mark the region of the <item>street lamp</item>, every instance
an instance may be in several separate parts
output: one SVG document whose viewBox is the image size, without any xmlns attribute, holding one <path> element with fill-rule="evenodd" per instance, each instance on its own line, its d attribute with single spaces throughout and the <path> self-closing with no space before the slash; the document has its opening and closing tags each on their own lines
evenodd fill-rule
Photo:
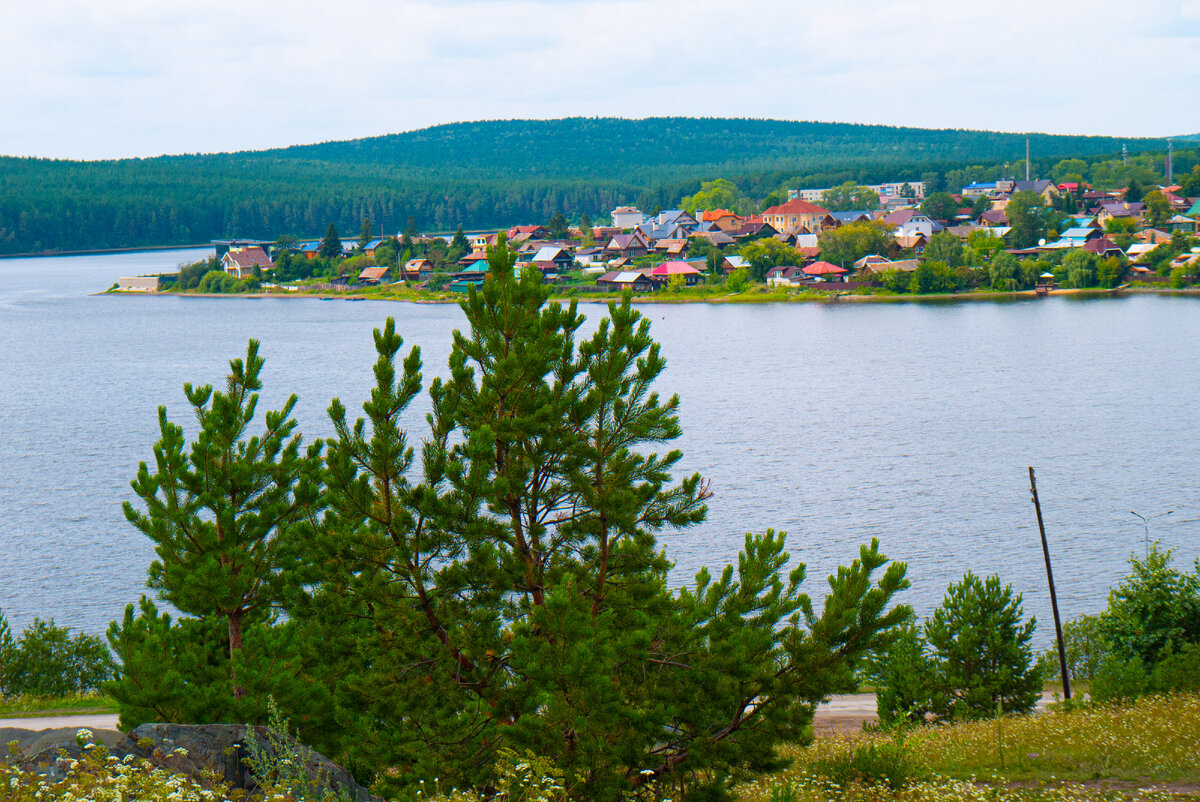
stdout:
<svg viewBox="0 0 1200 802">
<path fill-rule="evenodd" d="M 1148 558 L 1149 543 L 1148 528 L 1149 521 L 1154 519 L 1172 514 L 1173 510 L 1169 510 L 1165 512 L 1147 517 L 1133 511 L 1130 512 L 1137 517 L 1143 522 L 1146 554 Z"/>
</svg>

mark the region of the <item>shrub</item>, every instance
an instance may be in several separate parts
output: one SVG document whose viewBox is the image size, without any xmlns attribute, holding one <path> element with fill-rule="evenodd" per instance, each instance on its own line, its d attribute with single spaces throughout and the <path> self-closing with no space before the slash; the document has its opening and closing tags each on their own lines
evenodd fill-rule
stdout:
<svg viewBox="0 0 1200 802">
<path fill-rule="evenodd" d="M 1200 691 L 1200 643 L 1190 643 L 1183 646 L 1179 652 L 1166 654 L 1152 670 L 1149 679 L 1149 687 L 1156 692 L 1187 691 Z"/>
<path fill-rule="evenodd" d="M 72 636 L 68 628 L 56 626 L 53 621 L 34 620 L 17 641 L 13 639 L 7 624 L 0 614 L 0 695 L 9 696 L 27 695 L 41 697 L 70 695 L 93 691 L 111 675 L 111 657 L 100 638 L 82 633 Z"/>
<path fill-rule="evenodd" d="M 440 272 L 432 274 L 427 281 L 425 286 L 427 290 L 435 291 L 440 290 L 452 281 L 453 277 L 449 273 Z"/>
<path fill-rule="evenodd" d="M 1111 647 L 1102 634 L 1100 628 L 1100 617 L 1093 615 L 1082 615 L 1076 618 L 1068 620 L 1063 626 L 1063 635 L 1068 671 L 1072 679 L 1090 679 L 1095 676 Z M 1057 646 L 1052 646 L 1043 654 L 1042 661 L 1047 670 L 1043 674 L 1048 677 L 1058 676 L 1060 672 Z"/>
<path fill-rule="evenodd" d="M 738 268 L 731 273 L 725 280 L 725 286 L 728 291 L 732 293 L 738 293 L 742 292 L 749 287 L 750 281 L 749 272 L 744 268 Z"/>
<path fill-rule="evenodd" d="M 1112 645 L 1113 651 L 1124 658 L 1137 656 L 1150 668 L 1164 655 L 1180 651 L 1185 644 L 1200 641 L 1200 558 L 1193 573 L 1184 573 L 1174 568 L 1172 551 L 1159 549 L 1155 543 L 1143 560 L 1133 555 L 1130 560 L 1133 571 L 1110 593 L 1108 608 L 1100 617 L 1099 633 Z"/>
<path fill-rule="evenodd" d="M 834 784 L 843 787 L 853 784 L 870 785 L 882 785 L 899 790 L 920 776 L 920 769 L 905 747 L 903 741 L 899 740 L 894 742 L 872 743 L 857 746 L 845 752 L 816 761 L 813 766 L 815 772 L 826 777 Z"/>
<path fill-rule="evenodd" d="M 874 678 L 877 683 L 877 713 L 882 724 L 886 726 L 905 722 L 924 723 L 926 715 L 930 710 L 936 681 L 927 653 L 927 646 L 919 627 L 910 624 L 901 628 L 896 639 L 891 645 L 876 670 Z"/>
<path fill-rule="evenodd" d="M 1146 672 L 1140 657 L 1124 658 L 1114 655 L 1110 655 L 1103 660 L 1092 682 L 1090 693 L 1091 700 L 1102 703 L 1135 699 L 1146 691 L 1147 681 Z"/>
<path fill-rule="evenodd" d="M 1177 267 L 1172 269 L 1169 275 L 1169 279 L 1168 284 L 1171 289 L 1183 289 L 1186 285 L 1186 280 L 1187 270 L 1182 267 Z"/>
</svg>

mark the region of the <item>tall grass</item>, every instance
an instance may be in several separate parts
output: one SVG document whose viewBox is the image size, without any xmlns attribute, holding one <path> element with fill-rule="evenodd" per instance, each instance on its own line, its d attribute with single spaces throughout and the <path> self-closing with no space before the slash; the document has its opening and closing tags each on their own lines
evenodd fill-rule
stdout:
<svg viewBox="0 0 1200 802">
<path fill-rule="evenodd" d="M 789 749 L 794 764 L 790 770 L 740 787 L 738 796 L 748 802 L 816 802 L 825 800 L 1046 799 L 1177 799 L 1167 785 L 1200 779 L 1200 693 L 1176 693 L 1147 697 L 1125 704 L 1094 705 L 1072 710 L 1056 710 L 1041 715 L 917 728 L 901 739 L 886 733 L 846 733 L 823 737 L 810 746 Z M 874 777 L 862 758 L 866 746 L 902 748 L 910 780 L 897 789 L 883 777 Z M 1104 790 L 1107 781 L 1127 790 Z"/>
</svg>

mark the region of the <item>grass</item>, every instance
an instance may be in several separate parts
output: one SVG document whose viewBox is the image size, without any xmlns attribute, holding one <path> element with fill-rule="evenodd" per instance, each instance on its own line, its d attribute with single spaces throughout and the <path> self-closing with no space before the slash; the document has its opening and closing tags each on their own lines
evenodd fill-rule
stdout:
<svg viewBox="0 0 1200 802">
<path fill-rule="evenodd" d="M 34 717 L 45 717 L 63 715 L 111 714 L 118 713 L 116 701 L 109 697 L 98 694 L 86 694 L 73 696 L 48 698 L 24 696 L 0 698 L 0 717 L 7 718 Z"/>
<path fill-rule="evenodd" d="M 1046 799 L 1177 799 L 1200 782 L 1200 693 L 1151 696 L 1127 704 L 1095 705 L 1069 711 L 1055 710 L 1042 715 L 919 728 L 901 736 L 878 732 L 848 733 L 822 737 L 810 746 L 785 750 L 795 761 L 789 770 L 740 787 L 738 796 L 746 802 L 821 802 L 825 800 Z M 885 748 L 902 749 L 908 763 L 903 769 L 909 781 L 895 791 L 884 781 L 869 783 L 870 772 L 884 773 L 879 760 L 866 760 Z M 847 777 L 862 777 L 866 771 L 868 782 L 846 782 Z"/>
</svg>

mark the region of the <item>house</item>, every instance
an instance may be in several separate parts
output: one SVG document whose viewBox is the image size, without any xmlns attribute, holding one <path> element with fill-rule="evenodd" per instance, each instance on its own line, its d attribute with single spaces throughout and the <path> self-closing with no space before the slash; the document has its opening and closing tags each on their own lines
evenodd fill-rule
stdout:
<svg viewBox="0 0 1200 802">
<path fill-rule="evenodd" d="M 875 254 L 871 254 L 862 257 L 854 262 L 853 266 L 856 271 L 869 271 L 870 266 L 881 264 L 888 264 L 889 260 L 881 255 Z"/>
<path fill-rule="evenodd" d="M 377 284 L 387 277 L 389 270 L 389 266 L 376 266 L 366 268 L 359 274 L 358 278 L 360 283 L 373 284 Z"/>
<path fill-rule="evenodd" d="M 565 272 L 573 266 L 575 260 L 571 253 L 566 248 L 551 246 L 544 246 L 538 250 L 530 261 L 544 273 L 551 272 Z"/>
<path fill-rule="evenodd" d="M 989 209 L 980 214 L 976 221 L 979 226 L 987 227 L 1002 226 L 1008 226 L 1009 224 L 1006 210 L 1002 209 Z"/>
<path fill-rule="evenodd" d="M 772 226 L 760 220 L 751 220 L 742 224 L 732 235 L 736 240 L 752 240 L 771 237 L 778 233 Z"/>
<path fill-rule="evenodd" d="M 928 240 L 936 230 L 940 230 L 940 226 L 936 227 L 933 220 L 916 209 L 899 209 L 882 218 L 884 223 L 895 228 L 894 237 L 910 237 L 918 235 L 922 235 Z"/>
<path fill-rule="evenodd" d="M 680 257 L 685 254 L 689 244 L 687 239 L 663 239 L 655 242 L 653 249 L 655 253 L 667 256 L 676 257 Z"/>
<path fill-rule="evenodd" d="M 691 238 L 704 239 L 714 246 L 720 248 L 733 244 L 735 242 L 734 238 L 724 231 L 717 230 L 710 232 L 699 232 L 691 235 Z"/>
<path fill-rule="evenodd" d="M 510 242 L 519 236 L 524 235 L 523 241 L 532 238 L 536 239 L 545 238 L 549 233 L 545 227 L 540 225 L 524 225 L 514 227 L 509 230 L 507 238 Z"/>
<path fill-rule="evenodd" d="M 767 285 L 772 287 L 787 286 L 798 286 L 805 281 L 807 277 L 802 271 L 802 267 L 797 265 L 792 265 L 788 266 L 777 266 L 769 269 L 766 275 L 766 281 Z"/>
<path fill-rule="evenodd" d="M 621 206 L 614 209 L 611 214 L 613 227 L 621 230 L 632 229 L 643 224 L 645 220 L 645 215 L 638 208 L 631 206 Z"/>
<path fill-rule="evenodd" d="M 688 262 L 676 260 L 664 262 L 653 269 L 650 274 L 653 277 L 668 280 L 676 276 L 682 276 L 687 287 L 703 282 L 703 273 Z"/>
<path fill-rule="evenodd" d="M 225 272 L 230 274 L 239 279 L 253 276 L 256 268 L 261 271 L 274 270 L 275 265 L 260 245 L 234 249 L 232 248 L 221 257 L 220 263 Z"/>
<path fill-rule="evenodd" d="M 493 247 L 497 244 L 498 238 L 498 233 L 494 232 L 490 233 L 478 233 L 467 235 L 468 243 L 472 251 L 479 252 L 484 252 L 489 247 Z"/>
<path fill-rule="evenodd" d="M 1159 243 L 1152 243 L 1146 242 L 1144 243 L 1132 243 L 1126 250 L 1126 256 L 1131 263 L 1138 263 L 1146 261 L 1149 253 L 1159 246 Z"/>
<path fill-rule="evenodd" d="M 1014 182 L 1009 194 L 1024 191 L 1033 192 L 1041 196 L 1046 203 L 1050 204 L 1059 197 L 1059 190 L 1056 184 L 1052 180 L 1044 179 L 1034 179 L 1036 180 L 1025 181 L 1019 180 Z"/>
<path fill-rule="evenodd" d="M 818 234 L 825 228 L 835 226 L 835 221 L 828 210 L 813 203 L 798 198 L 764 210 L 761 216 L 763 221 L 779 232 L 792 234 L 801 232 Z"/>
<path fill-rule="evenodd" d="M 811 280 L 820 282 L 825 281 L 837 280 L 846 275 L 849 271 L 837 265 L 824 261 L 817 261 L 802 268 L 803 274 Z"/>
<path fill-rule="evenodd" d="M 846 211 L 842 212 L 831 212 L 830 215 L 838 227 L 858 222 L 869 222 L 874 219 L 870 212 L 866 211 Z"/>
<path fill-rule="evenodd" d="M 361 252 L 368 256 L 374 257 L 376 249 L 387 240 L 383 238 L 376 238 L 368 241 L 363 248 Z"/>
<path fill-rule="evenodd" d="M 715 210 L 706 210 L 701 213 L 699 222 L 704 223 L 712 223 L 717 229 L 728 234 L 739 229 L 745 219 L 727 209 L 717 209 Z"/>
<path fill-rule="evenodd" d="M 1146 209 L 1144 203 L 1137 202 L 1133 203 L 1125 202 L 1107 202 L 1100 205 L 1096 214 L 1096 220 L 1102 225 L 1107 227 L 1109 221 L 1115 219 L 1130 219 L 1140 222 L 1144 217 Z"/>
<path fill-rule="evenodd" d="M 722 271 L 727 275 L 739 269 L 750 270 L 750 263 L 744 257 L 736 255 L 724 256 L 721 267 Z"/>
<path fill-rule="evenodd" d="M 222 239 L 210 241 L 215 251 L 215 256 L 219 261 L 229 250 L 237 250 L 256 246 L 262 248 L 265 252 L 272 242 L 251 239 L 235 238 L 233 239 Z"/>
<path fill-rule="evenodd" d="M 400 279 L 407 281 L 417 281 L 427 279 L 434 271 L 434 264 L 428 259 L 421 258 L 408 260 L 400 270 Z"/>
<path fill-rule="evenodd" d="M 918 233 L 914 235 L 893 235 L 893 239 L 902 250 L 911 250 L 914 254 L 919 255 L 923 254 L 928 242 L 927 236 Z"/>
<path fill-rule="evenodd" d="M 591 232 L 593 241 L 597 243 L 607 243 L 615 236 L 622 233 L 621 229 L 615 226 L 598 226 L 592 228 Z"/>
<path fill-rule="evenodd" d="M 651 292 L 659 289 L 666 284 L 665 280 L 637 271 L 614 271 L 605 274 L 598 279 L 596 283 L 597 287 L 610 291 L 622 291 L 627 289 L 637 292 Z"/>
<path fill-rule="evenodd" d="M 298 247 L 297 252 L 301 254 L 310 260 L 318 258 L 321 246 L 321 241 L 302 242 Z"/>
<path fill-rule="evenodd" d="M 799 249 L 804 249 L 819 248 L 819 236 L 816 234 L 799 234 L 795 235 L 792 242 L 793 246 Z"/>
<path fill-rule="evenodd" d="M 1181 214 L 1178 214 L 1166 221 L 1172 232 L 1183 232 L 1189 234 L 1195 234 L 1198 230 L 1198 220 Z"/>
<path fill-rule="evenodd" d="M 636 232 L 629 234 L 617 234 L 610 240 L 604 248 L 606 254 L 623 258 L 633 259 L 646 255 L 650 249 L 649 241 L 640 233 Z"/>
<path fill-rule="evenodd" d="M 1121 257 L 1125 256 L 1124 252 L 1111 240 L 1106 237 L 1100 237 L 1088 241 L 1082 246 L 1084 250 L 1095 254 L 1101 258 L 1107 258 L 1112 256 Z"/>
<path fill-rule="evenodd" d="M 914 272 L 921 263 L 919 259 L 908 259 L 906 260 L 885 261 L 872 260 L 863 264 L 858 270 L 863 274 L 877 274 L 891 271 Z"/>
</svg>

